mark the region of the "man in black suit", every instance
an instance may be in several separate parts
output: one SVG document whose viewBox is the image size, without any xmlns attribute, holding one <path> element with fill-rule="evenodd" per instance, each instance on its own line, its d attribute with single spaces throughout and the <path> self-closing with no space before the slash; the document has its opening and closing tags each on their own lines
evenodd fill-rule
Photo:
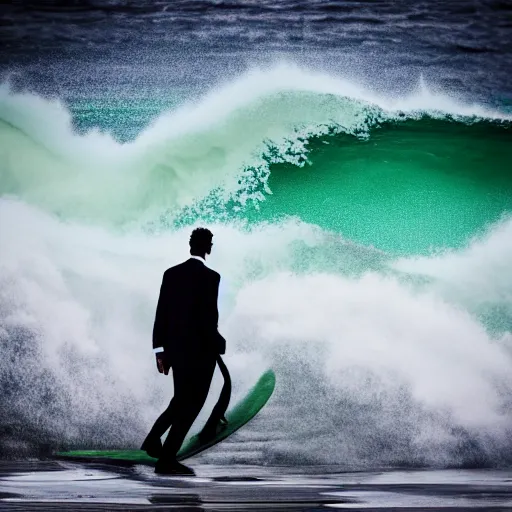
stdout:
<svg viewBox="0 0 512 512">
<path fill-rule="evenodd" d="M 225 341 L 218 331 L 218 309 L 217 304 L 220 275 L 205 265 L 206 254 L 211 254 L 213 233 L 204 228 L 197 228 L 192 233 L 190 239 L 190 259 L 165 271 L 163 278 L 156 313 L 153 332 L 153 344 L 158 371 L 166 375 L 172 367 L 174 386 L 174 395 L 168 407 L 156 421 L 141 448 L 151 456 L 158 458 L 154 472 L 161 474 L 194 474 L 193 470 L 179 463 L 176 459 L 176 455 L 181 446 L 186 435 L 204 404 L 208 393 L 218 356 L 225 352 Z M 170 426 L 170 430 L 163 447 L 160 438 Z"/>
</svg>

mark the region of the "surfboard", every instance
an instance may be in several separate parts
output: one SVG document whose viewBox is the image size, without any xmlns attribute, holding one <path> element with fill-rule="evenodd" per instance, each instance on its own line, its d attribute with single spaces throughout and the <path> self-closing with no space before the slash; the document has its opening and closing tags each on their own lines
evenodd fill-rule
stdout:
<svg viewBox="0 0 512 512">
<path fill-rule="evenodd" d="M 198 434 L 187 439 L 177 455 L 178 460 L 181 461 L 198 454 L 227 438 L 251 420 L 267 403 L 275 388 L 275 371 L 268 369 L 259 379 L 250 391 L 231 409 L 226 414 L 227 426 L 205 442 L 201 442 Z M 139 464 L 154 465 L 156 459 L 148 456 L 144 451 L 138 450 L 75 450 L 59 452 L 54 455 L 58 458 L 72 460 L 80 462 L 100 462 L 127 465 Z"/>
</svg>

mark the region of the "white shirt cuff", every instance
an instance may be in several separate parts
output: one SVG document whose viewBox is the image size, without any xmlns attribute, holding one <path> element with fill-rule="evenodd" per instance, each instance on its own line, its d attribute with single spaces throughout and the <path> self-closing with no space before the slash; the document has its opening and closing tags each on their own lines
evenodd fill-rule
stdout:
<svg viewBox="0 0 512 512">
<path fill-rule="evenodd" d="M 153 351 L 155 354 L 158 353 L 163 352 L 164 350 L 164 348 L 162 347 L 157 347 L 159 348 L 154 348 Z"/>
</svg>

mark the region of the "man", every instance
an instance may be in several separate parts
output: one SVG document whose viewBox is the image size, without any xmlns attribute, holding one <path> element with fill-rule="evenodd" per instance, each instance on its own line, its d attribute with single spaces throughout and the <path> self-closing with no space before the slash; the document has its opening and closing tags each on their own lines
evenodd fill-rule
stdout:
<svg viewBox="0 0 512 512">
<path fill-rule="evenodd" d="M 194 475 L 193 470 L 179 463 L 176 459 L 176 455 L 181 446 L 186 435 L 204 404 L 208 393 L 218 356 L 225 352 L 225 341 L 218 331 L 218 309 L 217 304 L 220 275 L 205 265 L 206 255 L 211 253 L 213 233 L 204 228 L 197 228 L 192 233 L 190 239 L 190 259 L 165 271 L 163 278 L 156 313 L 153 331 L 153 345 L 158 371 L 166 375 L 172 367 L 174 386 L 174 395 L 168 407 L 156 421 L 141 448 L 151 456 L 158 458 L 154 472 L 161 474 L 177 474 Z M 160 438 L 170 426 L 170 430 L 163 447 Z"/>
</svg>

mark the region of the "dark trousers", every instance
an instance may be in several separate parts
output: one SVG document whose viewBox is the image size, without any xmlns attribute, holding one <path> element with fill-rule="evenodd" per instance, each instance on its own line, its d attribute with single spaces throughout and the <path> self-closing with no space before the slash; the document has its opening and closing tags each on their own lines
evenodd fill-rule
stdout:
<svg viewBox="0 0 512 512">
<path fill-rule="evenodd" d="M 204 436 L 207 438 L 213 436 L 215 433 L 220 420 L 225 419 L 224 417 L 230 401 L 232 386 L 229 372 L 225 364 L 220 355 L 218 355 L 216 360 L 224 380 L 224 384 L 218 401 L 213 409 L 211 414 L 199 436 Z"/>
<path fill-rule="evenodd" d="M 164 443 L 161 459 L 173 461 L 193 423 L 197 417 L 205 402 L 208 394 L 216 364 L 216 355 L 200 357 L 184 357 L 174 361 L 172 367 L 174 387 L 174 395 L 168 407 L 156 421 L 147 438 L 160 438 L 170 426 L 169 433 Z"/>
</svg>

